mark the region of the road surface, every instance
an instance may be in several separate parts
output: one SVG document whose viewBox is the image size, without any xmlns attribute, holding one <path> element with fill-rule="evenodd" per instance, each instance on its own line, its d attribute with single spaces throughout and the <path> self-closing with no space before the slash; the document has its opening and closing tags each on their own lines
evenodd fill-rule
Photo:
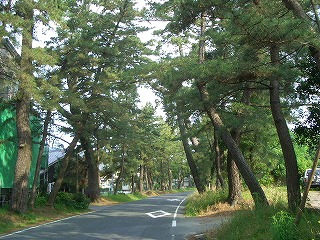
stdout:
<svg viewBox="0 0 320 240">
<path fill-rule="evenodd" d="M 31 228 L 0 237 L 0 239 L 21 239 L 26 240 L 30 239 L 34 240 L 73 239 L 80 240 L 101 239 L 124 240 L 128 239 L 132 240 L 139 239 L 150 240 L 154 239 L 165 240 L 179 240 L 185 239 L 188 235 L 205 232 L 208 229 L 219 226 L 222 222 L 228 220 L 224 217 L 212 218 L 192 218 L 183 216 L 183 210 L 186 198 L 189 193 L 170 194 L 153 197 L 131 203 L 94 207 L 91 213 L 80 215 Z"/>
<path fill-rule="evenodd" d="M 320 209 L 320 191 L 312 190 L 310 192 L 309 190 L 307 201 L 306 207 L 314 208 L 316 209 Z"/>
</svg>

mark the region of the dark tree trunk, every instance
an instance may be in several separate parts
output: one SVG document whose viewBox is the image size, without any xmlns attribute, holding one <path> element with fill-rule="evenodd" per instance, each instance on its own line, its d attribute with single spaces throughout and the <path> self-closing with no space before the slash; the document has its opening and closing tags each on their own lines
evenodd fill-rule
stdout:
<svg viewBox="0 0 320 240">
<path fill-rule="evenodd" d="M 270 83 L 270 102 L 271 110 L 274 121 L 279 139 L 283 154 L 285 163 L 286 171 L 286 178 L 288 201 L 288 205 L 291 210 L 295 210 L 299 205 L 301 200 L 301 196 L 299 180 L 299 175 L 298 170 L 297 161 L 294 149 L 287 124 L 282 111 L 280 99 L 280 95 L 279 91 L 280 85 L 277 76 L 274 76 Z M 271 61 L 273 65 L 277 65 L 280 63 L 279 50 L 278 46 L 272 45 L 270 49 Z"/>
<path fill-rule="evenodd" d="M 131 193 L 135 193 L 135 183 L 134 176 L 132 173 L 131 178 Z"/>
<path fill-rule="evenodd" d="M 21 99 L 17 100 L 16 107 L 16 120 L 18 140 L 18 154 L 15 169 L 15 173 L 13 186 L 11 198 L 11 210 L 23 213 L 27 210 L 28 202 L 28 191 L 29 189 L 28 182 L 32 157 L 32 145 L 31 132 L 29 120 L 29 106 L 30 108 L 28 97 L 25 99 Z"/>
<path fill-rule="evenodd" d="M 168 190 L 171 191 L 172 189 L 172 172 L 170 168 L 168 168 Z"/>
<path fill-rule="evenodd" d="M 122 150 L 121 164 L 120 168 L 120 172 L 118 177 L 116 181 L 115 189 L 114 190 L 114 194 L 118 194 L 117 193 L 120 183 L 124 170 L 125 158 L 126 152 L 126 148 L 125 143 L 123 143 Z"/>
<path fill-rule="evenodd" d="M 194 161 L 190 147 L 188 143 L 188 139 L 185 125 L 184 124 L 184 120 L 182 117 L 181 113 L 179 112 L 181 108 L 179 107 L 178 106 L 177 113 L 177 118 L 178 124 L 180 131 L 181 136 L 183 145 L 187 160 L 188 163 L 197 189 L 199 193 L 201 193 L 205 192 L 205 187 L 201 180 L 197 167 Z"/>
<path fill-rule="evenodd" d="M 219 144 L 217 131 L 215 129 L 214 132 L 214 140 L 215 158 L 215 159 L 216 178 L 217 178 L 216 184 L 216 188 L 218 189 L 221 188 L 219 187 L 224 188 L 224 181 L 221 172 L 221 156 Z"/>
<path fill-rule="evenodd" d="M 17 94 L 16 111 L 16 123 L 18 143 L 18 151 L 15 168 L 15 173 L 10 206 L 11 210 L 24 213 L 27 209 L 28 204 L 29 178 L 30 168 L 32 160 L 32 138 L 29 118 L 30 106 L 30 101 L 31 97 L 30 94 L 26 88 L 31 84 L 29 82 L 32 77 L 32 60 L 30 52 L 32 48 L 33 30 L 33 9 L 29 6 L 24 9 L 23 17 L 25 18 L 26 22 L 25 24 L 30 26 L 25 26 L 22 31 L 22 42 L 21 63 L 19 89 Z"/>
<path fill-rule="evenodd" d="M 228 152 L 227 161 L 228 180 L 229 190 L 228 199 L 228 203 L 232 206 L 236 205 L 236 204 L 244 198 L 242 198 L 241 185 L 241 180 L 240 176 L 239 171 L 234 160 L 233 159 L 232 155 Z M 240 140 L 240 129 L 236 129 L 232 132 L 232 136 L 237 145 L 239 146 Z"/>
<path fill-rule="evenodd" d="M 51 116 L 51 111 L 49 110 L 48 109 L 44 123 L 43 130 L 42 139 L 39 148 L 39 153 L 37 159 L 36 167 L 34 177 L 31 194 L 30 201 L 30 205 L 32 209 L 34 208 L 36 193 L 37 186 L 40 173 L 41 164 L 45 146 L 47 136 L 48 132 L 48 127 L 50 122 Z"/>
<path fill-rule="evenodd" d="M 142 165 L 140 165 L 140 169 L 139 184 L 139 192 L 142 193 L 143 191 L 143 186 L 144 172 L 144 166 Z"/>
<path fill-rule="evenodd" d="M 98 163 L 94 155 L 94 152 L 92 146 L 89 141 L 87 137 L 81 135 L 80 140 L 82 148 L 85 150 L 85 158 L 88 168 L 88 184 L 86 192 L 87 196 L 90 198 L 91 202 L 97 202 L 100 196 L 100 188 L 99 183 L 100 181 L 99 176 L 99 172 Z"/>
<path fill-rule="evenodd" d="M 66 151 L 65 155 L 61 161 L 60 159 L 60 163 L 59 172 L 57 178 L 57 179 L 55 182 L 53 189 L 49 195 L 48 202 L 47 206 L 53 206 L 58 193 L 62 184 L 64 177 L 66 171 L 68 166 L 74 150 L 76 146 L 79 139 L 79 137 L 77 134 L 73 139 Z"/>
<path fill-rule="evenodd" d="M 247 185 L 254 200 L 256 205 L 268 205 L 268 201 L 264 192 L 244 157 L 233 138 L 224 125 L 222 121 L 215 108 L 211 105 L 209 101 L 209 97 L 208 93 L 203 84 L 199 83 L 197 85 L 206 111 L 213 125 L 218 132 L 223 141 L 232 155 L 235 162 L 244 180 Z"/>
<path fill-rule="evenodd" d="M 152 192 L 154 189 L 154 184 L 151 171 L 149 169 L 147 173 L 147 175 L 149 184 L 149 188 Z"/>
</svg>

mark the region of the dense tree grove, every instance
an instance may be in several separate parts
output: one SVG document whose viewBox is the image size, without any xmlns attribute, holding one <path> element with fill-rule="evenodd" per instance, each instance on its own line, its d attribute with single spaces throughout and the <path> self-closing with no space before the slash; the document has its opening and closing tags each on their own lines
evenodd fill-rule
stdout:
<svg viewBox="0 0 320 240">
<path fill-rule="evenodd" d="M 228 200 L 229 204 L 236 204 L 242 199 L 241 192 L 244 187 L 249 189 L 256 205 L 268 205 L 262 186 L 276 183 L 287 185 L 288 209 L 295 210 L 301 201 L 300 180 L 302 172 L 312 165 L 313 152 L 319 140 L 319 87 L 320 53 L 318 7 L 311 1 L 276 1 L 258 0 L 251 1 L 187 0 L 145 1 L 121 0 L 58 0 L 54 1 L 30 0 L 5 1 L 0 3 L 0 35 L 12 41 L 22 56 L 14 72 L 17 91 L 14 98 L 5 101 L 15 106 L 18 142 L 18 150 L 11 204 L 11 210 L 26 212 L 28 201 L 28 178 L 31 161 L 31 132 L 29 121 L 31 114 L 45 118 L 43 137 L 53 140 L 58 133 L 63 133 L 66 155 L 60 160 L 56 183 L 49 197 L 49 205 L 53 205 L 59 190 L 66 184 L 74 186 L 74 191 L 79 192 L 81 188 L 93 202 L 99 199 L 101 190 L 99 185 L 100 177 L 116 178 L 113 191 L 117 194 L 123 185 L 129 185 L 132 191 L 169 190 L 173 187 L 181 188 L 186 180 L 193 183 L 200 193 L 210 189 L 228 188 L 229 192 Z M 141 87 L 152 89 L 159 99 L 156 105 L 140 103 L 138 91 Z M 164 114 L 160 117 L 156 112 L 160 105 Z M 150 39 L 144 40 L 152 30 L 153 34 Z M 5 64 L 1 59 L 2 70 Z"/>
</svg>

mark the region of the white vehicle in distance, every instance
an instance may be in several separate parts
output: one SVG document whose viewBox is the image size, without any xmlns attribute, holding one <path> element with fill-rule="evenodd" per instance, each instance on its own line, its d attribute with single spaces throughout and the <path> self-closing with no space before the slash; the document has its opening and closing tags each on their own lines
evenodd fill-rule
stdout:
<svg viewBox="0 0 320 240">
<path fill-rule="evenodd" d="M 314 175 L 311 185 L 312 189 L 314 187 L 320 187 L 320 168 L 317 168 Z M 304 186 L 306 186 L 308 181 L 309 177 L 311 174 L 312 169 L 307 169 L 305 172 L 303 180 L 304 182 Z"/>
</svg>

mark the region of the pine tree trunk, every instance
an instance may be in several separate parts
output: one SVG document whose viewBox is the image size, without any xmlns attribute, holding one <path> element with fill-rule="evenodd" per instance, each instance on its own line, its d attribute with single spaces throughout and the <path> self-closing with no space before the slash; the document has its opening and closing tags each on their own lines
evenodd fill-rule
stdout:
<svg viewBox="0 0 320 240">
<path fill-rule="evenodd" d="M 25 99 L 21 99 L 17 100 L 16 107 L 16 120 L 18 140 L 18 154 L 15 169 L 15 173 L 13 186 L 11 198 L 11 210 L 23 213 L 27 210 L 28 202 L 28 191 L 29 189 L 28 182 L 32 157 L 32 147 L 31 132 L 29 120 L 29 106 L 30 108 L 28 97 Z"/>
<path fill-rule="evenodd" d="M 221 172 L 221 156 L 219 144 L 218 135 L 216 130 L 214 130 L 214 140 L 215 158 L 215 159 L 216 178 L 217 178 L 216 184 L 216 188 L 218 189 L 221 188 L 219 187 L 224 188 L 224 183 L 223 178 Z"/>
<path fill-rule="evenodd" d="M 32 49 L 33 31 L 33 9 L 28 6 L 23 11 L 23 16 L 25 19 L 26 26 L 22 29 L 22 43 L 21 62 L 19 80 L 19 89 L 17 94 L 16 111 L 16 123 L 18 143 L 18 151 L 15 169 L 15 173 L 11 198 L 11 204 L 10 206 L 11 210 L 24 213 L 27 209 L 28 204 L 29 178 L 30 168 L 32 160 L 32 138 L 29 117 L 31 96 L 27 89 L 30 84 L 30 79 L 32 79 L 32 60 L 30 54 L 30 50 Z"/>
<path fill-rule="evenodd" d="M 205 187 L 203 183 L 201 181 L 198 170 L 193 158 L 192 153 L 189 146 L 188 141 L 187 135 L 186 128 L 184 124 L 184 120 L 182 117 L 180 112 L 179 111 L 180 107 L 178 107 L 177 112 L 177 118 L 178 124 L 180 131 L 181 136 L 183 145 L 187 160 L 188 163 L 197 189 L 199 193 L 201 193 L 205 192 Z"/>
<path fill-rule="evenodd" d="M 171 191 L 172 189 L 172 172 L 170 168 L 168 168 L 168 190 Z"/>
<path fill-rule="evenodd" d="M 154 184 L 151 171 L 150 170 L 146 173 L 148 174 L 147 177 L 148 175 L 149 188 L 152 192 L 154 189 Z"/>
<path fill-rule="evenodd" d="M 280 85 L 277 76 L 274 76 L 270 83 L 270 102 L 271 110 L 274 121 L 282 150 L 285 163 L 286 171 L 286 178 L 288 201 L 288 205 L 290 209 L 294 211 L 299 205 L 301 200 L 301 196 L 299 180 L 299 175 L 298 170 L 297 161 L 294 149 L 287 124 L 282 111 L 280 99 L 280 95 L 279 91 Z M 271 61 L 273 65 L 278 65 L 280 60 L 279 53 L 279 49 L 277 45 L 272 45 L 270 49 Z"/>
<path fill-rule="evenodd" d="M 79 137 L 77 134 L 73 139 L 66 151 L 65 155 L 64 155 L 63 159 L 60 160 L 60 163 L 59 172 L 53 188 L 49 196 L 47 205 L 49 206 L 53 206 L 58 193 L 62 184 L 64 177 L 66 171 L 69 164 L 69 162 L 73 154 L 73 152 L 76 146 L 79 139 Z"/>
<path fill-rule="evenodd" d="M 143 183 L 144 175 L 144 171 L 143 167 L 144 169 L 143 165 L 140 165 L 140 169 L 139 184 L 139 192 L 142 193 L 143 191 Z"/>
<path fill-rule="evenodd" d="M 36 195 L 36 189 L 38 184 L 38 180 L 40 175 L 40 170 L 43 156 L 46 140 L 48 132 L 48 128 L 51 117 L 51 111 L 49 110 L 48 109 L 44 123 L 43 130 L 42 139 L 39 147 L 39 151 L 37 159 L 36 167 L 34 177 L 31 194 L 30 201 L 30 206 L 33 210 L 34 207 Z"/>
<path fill-rule="evenodd" d="M 209 102 L 209 98 L 208 93 L 203 84 L 199 83 L 197 84 L 204 106 L 205 110 L 213 125 L 218 132 L 223 141 L 227 147 L 235 162 L 245 182 L 248 187 L 256 205 L 256 206 L 263 205 L 268 205 L 268 201 L 264 192 L 244 157 L 231 135 L 225 127 L 221 119 L 216 110 Z"/>
<path fill-rule="evenodd" d="M 95 160 L 94 152 L 91 145 L 89 141 L 85 136 L 81 136 L 80 141 L 82 146 L 85 151 L 85 159 L 87 164 L 88 170 L 88 184 L 86 192 L 87 196 L 90 198 L 91 202 L 97 202 L 100 196 L 100 188 L 99 181 L 100 183 L 98 163 L 96 159 Z"/>
<path fill-rule="evenodd" d="M 236 205 L 236 204 L 244 198 L 242 198 L 241 185 L 241 180 L 240 176 L 239 171 L 234 160 L 233 159 L 232 155 L 228 152 L 227 161 L 228 180 L 229 190 L 228 198 L 228 203 L 232 206 Z M 239 146 L 240 140 L 240 133 L 239 129 L 235 129 L 232 133 L 233 138 L 237 145 Z"/>
<path fill-rule="evenodd" d="M 116 181 L 115 189 L 114 190 L 114 194 L 118 194 L 117 193 L 120 183 L 124 170 L 125 159 L 126 149 L 125 143 L 123 143 L 122 150 L 122 156 L 121 161 L 120 172 L 118 177 Z"/>
</svg>

